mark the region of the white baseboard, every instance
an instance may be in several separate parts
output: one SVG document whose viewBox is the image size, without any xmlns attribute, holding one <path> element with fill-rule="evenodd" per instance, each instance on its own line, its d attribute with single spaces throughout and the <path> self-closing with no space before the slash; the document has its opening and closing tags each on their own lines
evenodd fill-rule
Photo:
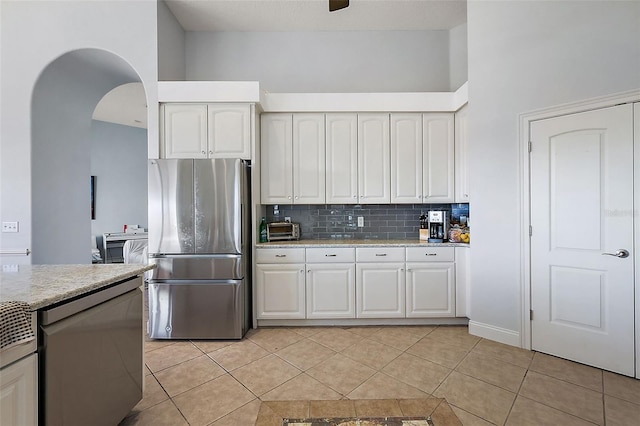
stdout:
<svg viewBox="0 0 640 426">
<path fill-rule="evenodd" d="M 480 323 L 470 320 L 468 326 L 470 334 L 509 345 L 517 347 L 521 347 L 521 342 L 520 333 L 512 330 L 505 329 L 487 324 Z"/>
</svg>

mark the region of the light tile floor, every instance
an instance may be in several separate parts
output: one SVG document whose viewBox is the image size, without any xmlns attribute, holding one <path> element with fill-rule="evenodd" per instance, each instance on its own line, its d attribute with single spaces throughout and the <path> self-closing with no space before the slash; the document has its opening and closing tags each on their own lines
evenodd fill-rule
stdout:
<svg viewBox="0 0 640 426">
<path fill-rule="evenodd" d="M 121 425 L 254 425 L 263 401 L 271 401 L 269 406 L 309 400 L 355 400 L 404 400 L 443 397 L 464 425 L 640 425 L 640 381 L 543 354 L 524 350 L 471 336 L 465 326 L 409 326 L 405 327 L 347 327 L 263 328 L 250 331 L 242 341 L 145 341 L 146 387 L 143 399 Z"/>
</svg>

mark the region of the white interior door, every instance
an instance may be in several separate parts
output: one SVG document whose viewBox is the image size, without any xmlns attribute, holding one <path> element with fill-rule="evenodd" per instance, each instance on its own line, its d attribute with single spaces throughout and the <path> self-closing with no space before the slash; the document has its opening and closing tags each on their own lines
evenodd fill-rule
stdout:
<svg viewBox="0 0 640 426">
<path fill-rule="evenodd" d="M 532 149 L 530 154 L 531 186 L 531 267 L 532 349 L 627 375 L 634 375 L 634 289 L 633 266 L 633 146 L 632 105 L 626 104 L 609 108 L 538 121 L 531 124 Z"/>
</svg>

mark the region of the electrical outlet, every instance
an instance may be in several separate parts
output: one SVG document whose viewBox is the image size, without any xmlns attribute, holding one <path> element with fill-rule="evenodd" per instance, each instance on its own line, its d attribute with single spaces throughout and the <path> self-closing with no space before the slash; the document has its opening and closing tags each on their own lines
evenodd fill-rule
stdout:
<svg viewBox="0 0 640 426">
<path fill-rule="evenodd" d="M 2 232 L 5 233 L 17 233 L 18 231 L 18 222 L 2 222 Z"/>
<path fill-rule="evenodd" d="M 16 264 L 6 264 L 2 265 L 2 272 L 19 272 L 19 266 Z"/>
<path fill-rule="evenodd" d="M 290 223 L 291 223 L 291 217 L 287 217 L 289 216 L 285 217 L 285 222 Z"/>
<path fill-rule="evenodd" d="M 360 216 L 357 219 L 357 226 L 360 227 L 364 227 L 364 217 Z"/>
</svg>

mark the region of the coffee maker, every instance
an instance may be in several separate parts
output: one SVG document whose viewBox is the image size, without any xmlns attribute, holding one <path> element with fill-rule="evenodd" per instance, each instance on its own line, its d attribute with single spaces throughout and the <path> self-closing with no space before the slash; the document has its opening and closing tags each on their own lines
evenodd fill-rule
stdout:
<svg viewBox="0 0 640 426">
<path fill-rule="evenodd" d="M 428 223 L 429 235 L 428 242 L 439 243 L 446 242 L 448 235 L 448 213 L 444 211 L 433 210 L 428 212 Z"/>
</svg>

